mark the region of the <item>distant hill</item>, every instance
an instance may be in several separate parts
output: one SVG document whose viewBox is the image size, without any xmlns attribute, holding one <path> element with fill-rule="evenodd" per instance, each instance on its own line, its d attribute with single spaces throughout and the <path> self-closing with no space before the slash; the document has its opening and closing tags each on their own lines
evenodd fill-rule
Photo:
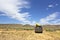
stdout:
<svg viewBox="0 0 60 40">
<path fill-rule="evenodd" d="M 53 31 L 60 30 L 60 25 L 43 25 L 44 30 L 49 31 Z"/>
<path fill-rule="evenodd" d="M 11 29 L 22 30 L 22 29 L 25 30 L 30 30 L 34 29 L 33 26 L 32 26 L 28 24 L 24 25 L 20 24 L 0 24 L 0 29 Z"/>
<path fill-rule="evenodd" d="M 34 26 L 28 24 L 24 25 L 20 24 L 0 24 L 0 29 L 8 29 L 6 30 L 10 29 L 21 30 L 34 30 Z M 60 30 L 60 25 L 42 25 L 43 29 L 47 31 L 53 31 Z"/>
</svg>

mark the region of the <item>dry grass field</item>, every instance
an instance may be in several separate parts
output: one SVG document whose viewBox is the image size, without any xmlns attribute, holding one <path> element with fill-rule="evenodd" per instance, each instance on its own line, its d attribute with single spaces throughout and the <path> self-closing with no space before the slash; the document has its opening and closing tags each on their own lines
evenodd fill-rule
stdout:
<svg viewBox="0 0 60 40">
<path fill-rule="evenodd" d="M 26 27 L 26 28 L 25 27 L 22 28 L 22 27 L 20 27 L 21 30 L 17 30 L 19 28 L 15 29 L 15 28 L 10 28 L 10 29 L 9 28 L 6 28 L 7 25 L 3 25 L 4 27 L 3 27 L 0 25 L 0 40 L 60 40 L 60 30 L 58 29 L 58 27 L 56 27 L 54 28 L 54 27 L 51 27 L 51 28 L 46 26 L 47 28 L 44 27 L 44 30 L 43 33 L 35 33 L 34 30 L 32 30 L 32 28 L 29 29 L 29 27 Z M 53 28 L 54 30 L 51 29 L 51 28 Z M 10 25 L 10 26 L 12 26 Z M 20 25 L 19 25 L 20 26 Z M 5 28 L 4 27 L 5 27 Z M 49 28 L 50 28 L 50 29 Z M 56 29 L 57 28 L 57 29 Z"/>
<path fill-rule="evenodd" d="M 36 33 L 32 30 L 28 31 L 29 30 L 24 30 L 16 31 L 12 30 L 14 31 L 0 31 L 0 40 L 60 40 L 60 31 L 51 32 L 47 32 L 45 31 L 42 33 Z"/>
</svg>

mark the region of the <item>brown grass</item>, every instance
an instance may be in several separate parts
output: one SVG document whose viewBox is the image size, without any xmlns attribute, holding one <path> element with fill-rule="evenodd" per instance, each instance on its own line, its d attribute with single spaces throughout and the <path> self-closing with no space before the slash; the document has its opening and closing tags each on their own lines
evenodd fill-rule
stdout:
<svg viewBox="0 0 60 40">
<path fill-rule="evenodd" d="M 34 31 L 34 27 L 32 27 L 28 25 L 26 26 L 27 25 L 22 26 L 24 25 L 11 24 L 12 25 L 8 24 L 10 25 L 7 24 L 3 25 L 2 23 L 0 26 L 0 40 L 60 40 L 60 26 L 53 26 L 55 25 L 51 26 L 49 25 L 45 26 L 44 24 L 43 28 L 43 30 L 44 28 L 43 33 L 35 33 Z"/>
<path fill-rule="evenodd" d="M 25 30 L 18 31 L 14 30 L 16 31 L 12 30 L 14 31 L 0 31 L 0 40 L 60 40 L 60 31 L 52 32 L 48 32 L 44 31 L 43 33 L 35 33 L 34 31 L 30 30 L 29 31 Z"/>
</svg>

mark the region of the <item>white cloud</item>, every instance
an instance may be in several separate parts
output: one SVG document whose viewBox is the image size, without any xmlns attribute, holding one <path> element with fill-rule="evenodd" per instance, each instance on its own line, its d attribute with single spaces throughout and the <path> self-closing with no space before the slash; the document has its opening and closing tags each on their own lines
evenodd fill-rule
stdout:
<svg viewBox="0 0 60 40">
<path fill-rule="evenodd" d="M 0 14 L 0 16 L 5 16 L 5 14 Z"/>
<path fill-rule="evenodd" d="M 58 6 L 60 4 L 55 4 L 55 6 Z"/>
<path fill-rule="evenodd" d="M 47 6 L 50 8 L 52 8 L 58 6 L 60 4 L 54 4 L 56 5 L 51 4 Z"/>
<path fill-rule="evenodd" d="M 60 4 L 55 3 L 57 4 L 49 4 L 47 8 L 46 7 L 47 10 L 51 8 L 53 8 L 59 5 Z"/>
<path fill-rule="evenodd" d="M 27 19 L 31 16 L 30 15 L 28 12 L 22 13 L 21 14 L 21 9 L 24 8 L 29 8 L 29 2 L 28 2 L 25 0 L 0 0 L 0 11 L 5 13 L 1 15 L 6 16 L 7 16 L 14 19 L 18 20 L 24 23 L 30 23 L 29 19 Z"/>
<path fill-rule="evenodd" d="M 57 25 L 55 24 L 60 24 L 60 18 L 58 18 L 60 14 L 60 12 L 56 12 L 54 13 L 53 13 L 44 18 L 40 19 L 40 22 L 43 26 L 43 24 L 47 24 L 52 25 L 52 24 Z"/>
<path fill-rule="evenodd" d="M 54 5 L 48 5 L 48 7 L 54 7 Z"/>
<path fill-rule="evenodd" d="M 21 23 L 23 24 L 27 24 L 34 25 L 35 27 L 36 21 L 32 20 L 34 21 L 29 21 L 29 23 Z"/>
<path fill-rule="evenodd" d="M 54 7 L 55 6 L 51 4 L 49 5 L 48 6 L 46 9 L 47 10 Z"/>
</svg>

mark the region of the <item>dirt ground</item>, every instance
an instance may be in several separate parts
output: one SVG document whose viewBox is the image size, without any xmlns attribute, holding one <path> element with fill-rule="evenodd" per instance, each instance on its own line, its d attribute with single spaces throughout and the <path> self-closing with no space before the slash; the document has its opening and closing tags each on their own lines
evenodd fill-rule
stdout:
<svg viewBox="0 0 60 40">
<path fill-rule="evenodd" d="M 26 30 L 23 30 L 19 31 L 0 31 L 0 40 L 60 40 L 60 31 L 52 32 L 48 32 L 44 31 L 43 33 L 35 33 L 35 32 L 31 30 L 31 31 Z"/>
</svg>

